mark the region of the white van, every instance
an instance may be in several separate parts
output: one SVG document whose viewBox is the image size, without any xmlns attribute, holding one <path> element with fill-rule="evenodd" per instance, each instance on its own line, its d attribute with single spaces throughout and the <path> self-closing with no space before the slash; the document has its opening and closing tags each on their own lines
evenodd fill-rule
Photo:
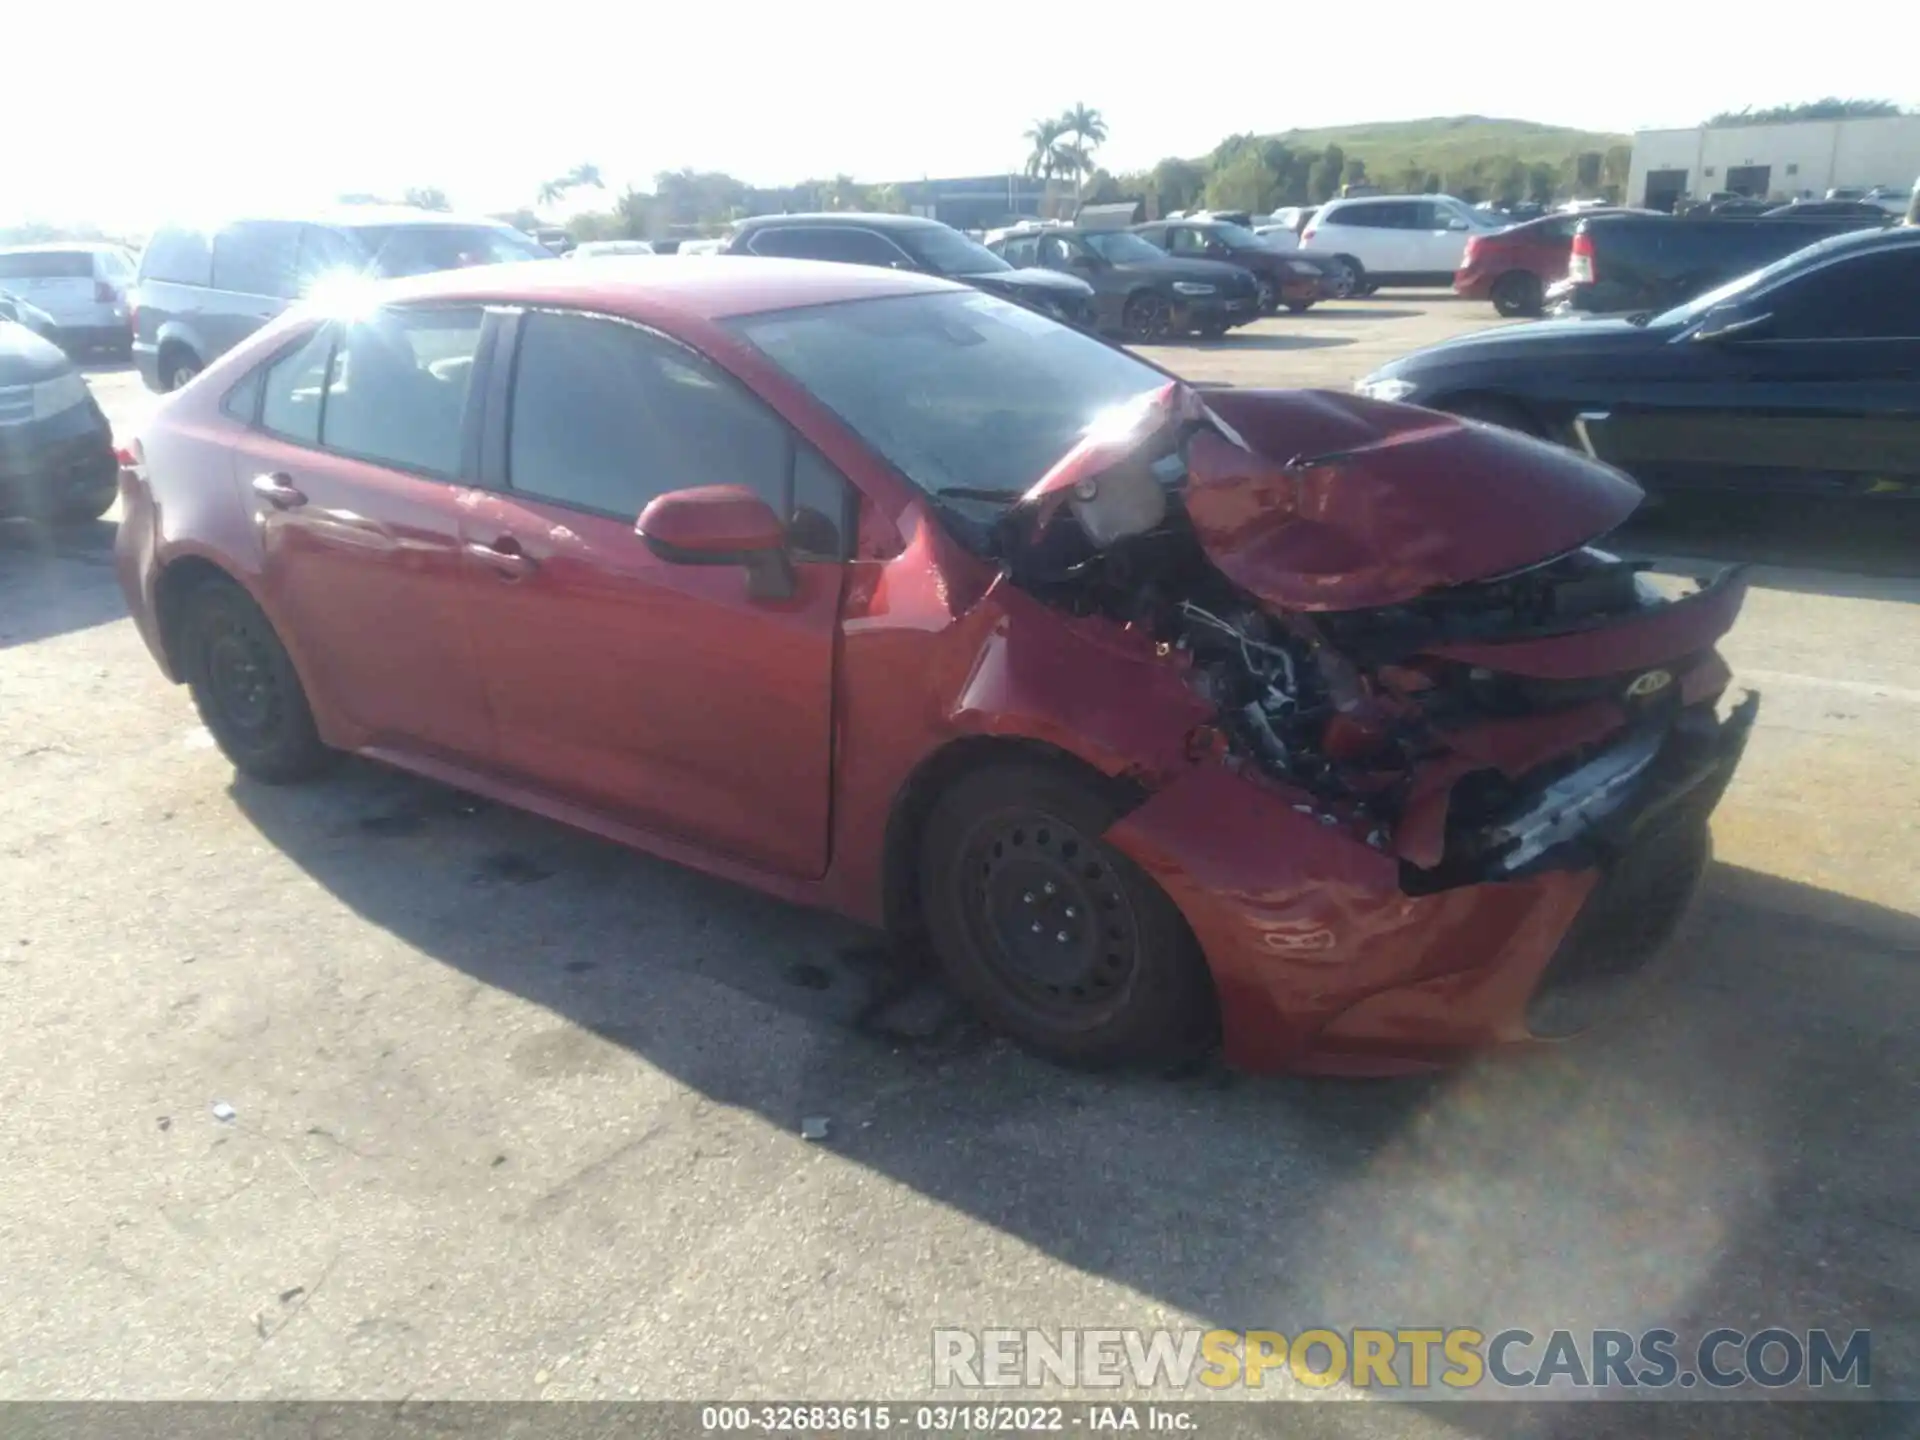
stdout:
<svg viewBox="0 0 1920 1440">
<path fill-rule="evenodd" d="M 127 293 L 137 269 L 131 254 L 121 246 L 102 244 L 48 244 L 0 248 L 0 287 L 52 316 L 58 330 L 60 344 L 71 353 L 100 348 L 124 356 L 130 347 Z"/>
<path fill-rule="evenodd" d="M 1300 250 L 1309 254 L 1328 257 L 1326 267 L 1337 283 L 1340 269 L 1346 269 L 1353 294 L 1367 293 L 1385 286 L 1420 287 L 1450 287 L 1470 236 L 1505 227 L 1506 217 L 1480 215 L 1460 199 L 1445 195 L 1407 195 L 1333 199 L 1325 203 L 1300 235 Z"/>
</svg>

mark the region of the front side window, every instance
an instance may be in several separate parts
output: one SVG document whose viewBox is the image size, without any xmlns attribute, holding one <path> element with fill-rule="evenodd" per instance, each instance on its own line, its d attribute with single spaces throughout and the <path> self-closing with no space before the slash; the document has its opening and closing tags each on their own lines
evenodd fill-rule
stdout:
<svg viewBox="0 0 1920 1440">
<path fill-rule="evenodd" d="M 975 240 L 945 225 L 904 226 L 894 233 L 898 243 L 924 268 L 940 275 L 962 276 L 1002 272 L 1010 268 L 1009 264 Z"/>
<path fill-rule="evenodd" d="M 739 317 L 732 326 L 835 414 L 907 479 L 932 495 L 955 490 L 990 491 L 1011 501 L 1031 487 L 1103 414 L 1167 385 L 1169 377 L 1127 353 L 1027 309 L 979 292 L 948 292 L 863 300 Z"/>
<path fill-rule="evenodd" d="M 876 266 L 906 267 L 906 255 L 881 236 L 865 229 L 819 226 L 815 227 L 775 227 L 753 235 L 748 247 L 757 255 L 786 258 L 797 258 Z"/>
<path fill-rule="evenodd" d="M 1169 230 L 1170 250 L 1177 254 L 1203 254 L 1207 246 L 1207 235 L 1203 231 L 1189 227 L 1177 227 Z"/>
<path fill-rule="evenodd" d="M 745 484 L 777 508 L 786 502 L 789 447 L 785 424 L 733 381 L 690 352 L 637 326 L 601 317 L 535 311 L 522 319 L 509 416 L 508 481 L 514 491 L 632 522 L 653 498 L 672 491 L 717 484 Z"/>
<path fill-rule="evenodd" d="M 480 339 L 483 316 L 478 308 L 412 310 L 397 307 L 341 329 L 327 389 L 320 440 L 324 448 L 395 467 L 449 477 L 459 473 L 470 375 Z"/>
<path fill-rule="evenodd" d="M 299 226 L 285 221 L 242 221 L 220 230 L 213 245 L 212 284 L 216 289 L 250 295 L 293 299 L 299 294 L 298 271 Z"/>
<path fill-rule="evenodd" d="M 1772 336 L 1783 339 L 1893 339 L 1920 338 L 1920 244 L 1852 257 L 1782 284 L 1773 295 L 1758 297 L 1754 306 L 1773 315 Z"/>
</svg>

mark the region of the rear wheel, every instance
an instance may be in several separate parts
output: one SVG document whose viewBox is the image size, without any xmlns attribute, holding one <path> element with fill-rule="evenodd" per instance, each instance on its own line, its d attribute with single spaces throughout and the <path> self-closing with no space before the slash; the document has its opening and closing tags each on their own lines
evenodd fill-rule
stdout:
<svg viewBox="0 0 1920 1440">
<path fill-rule="evenodd" d="M 203 722 L 236 768 L 262 782 L 281 785 L 309 778 L 323 771 L 335 755 L 320 740 L 308 700 L 292 662 L 265 615 L 245 592 L 229 580 L 208 580 L 186 596 L 177 634 L 181 668 Z"/>
<path fill-rule="evenodd" d="M 1271 314 L 1277 310 L 1279 303 L 1279 291 L 1274 279 L 1264 275 L 1256 277 L 1259 311 L 1263 314 Z"/>
<path fill-rule="evenodd" d="M 184 347 L 176 345 L 164 349 L 159 358 L 159 370 L 162 390 L 169 393 L 179 390 L 199 374 L 203 367 L 198 357 Z"/>
<path fill-rule="evenodd" d="M 1123 310 L 1122 327 L 1127 338 L 1137 341 L 1157 341 L 1165 338 L 1171 329 L 1172 317 L 1171 306 L 1163 296 L 1151 291 L 1143 291 L 1129 297 Z"/>
<path fill-rule="evenodd" d="M 1504 317 L 1538 316 L 1543 309 L 1544 291 L 1539 278 L 1530 272 L 1515 270 L 1501 276 L 1492 287 L 1490 297 L 1497 313 Z"/>
<path fill-rule="evenodd" d="M 1340 254 L 1327 262 L 1326 269 L 1333 297 L 1339 299 L 1351 298 L 1362 292 L 1365 282 L 1365 269 L 1356 258 Z"/>
<path fill-rule="evenodd" d="M 923 914 L 948 980 L 988 1021 L 1024 1046 L 1060 1063 L 1089 1067 L 1180 1058 L 1196 1053 L 1213 1038 L 1216 1014 L 1210 980 L 1196 944 L 1171 901 L 1146 874 L 1100 839 L 1121 808 L 1094 783 L 1042 764 L 1015 763 L 969 772 L 934 805 L 922 838 L 919 881 Z"/>
</svg>

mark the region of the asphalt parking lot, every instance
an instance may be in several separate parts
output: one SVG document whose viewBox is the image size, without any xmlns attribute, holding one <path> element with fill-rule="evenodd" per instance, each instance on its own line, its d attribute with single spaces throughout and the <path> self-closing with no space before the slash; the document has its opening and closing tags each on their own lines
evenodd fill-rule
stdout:
<svg viewBox="0 0 1920 1440">
<path fill-rule="evenodd" d="M 0 1398 L 309 1397 L 352 1398 L 901 1397 L 926 1391 L 935 1326 L 1524 1327 L 1872 1329 L 1874 1391 L 1920 1396 L 1920 1051 L 1920 554 L 1913 527 L 1742 509 L 1659 515 L 1628 538 L 1676 575 L 1733 554 L 1765 559 L 1727 658 L 1766 697 L 1750 751 L 1715 823 L 1716 862 L 1651 1013 L 1629 1028 L 1419 1081 L 1357 1084 L 1199 1075 L 1097 1079 L 1058 1072 L 985 1037 L 928 988 L 901 991 L 864 932 L 366 764 L 296 791 L 240 783 L 137 640 L 111 575 L 111 520 L 54 544 L 0 525 L 0 1102 L 12 1160 L 0 1174 Z M 1152 352 L 1192 378 L 1341 387 L 1394 353 L 1492 322 L 1490 307 L 1397 294 L 1269 320 L 1220 342 Z M 1314 1434 L 1506 1434 L 1486 1417 L 1325 1406 Z M 128 371 L 91 377 L 122 436 L 149 401 Z M 1792 1415 L 1755 1416 L 1748 1434 L 1790 1433 Z M 824 1142 L 799 1137 L 805 1116 L 830 1118 Z"/>
</svg>

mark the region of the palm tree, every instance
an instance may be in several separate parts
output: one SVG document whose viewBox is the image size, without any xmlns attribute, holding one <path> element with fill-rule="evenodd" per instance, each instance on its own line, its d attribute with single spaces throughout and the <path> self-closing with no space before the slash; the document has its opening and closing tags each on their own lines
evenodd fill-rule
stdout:
<svg viewBox="0 0 1920 1440">
<path fill-rule="evenodd" d="M 1074 137 L 1075 175 L 1077 189 L 1084 176 L 1092 167 L 1092 154 L 1108 137 L 1108 127 L 1099 111 L 1089 107 L 1083 102 L 1076 102 L 1057 122 L 1065 133 Z"/>
<path fill-rule="evenodd" d="M 1025 137 L 1031 147 L 1024 171 L 1030 177 L 1050 181 L 1062 170 L 1060 143 L 1067 132 L 1064 122 L 1057 118 L 1035 120 Z"/>
<path fill-rule="evenodd" d="M 598 166 L 584 163 L 576 166 L 565 175 L 543 182 L 539 188 L 537 198 L 540 206 L 554 205 L 574 189 L 582 187 L 604 188 Z"/>
</svg>

